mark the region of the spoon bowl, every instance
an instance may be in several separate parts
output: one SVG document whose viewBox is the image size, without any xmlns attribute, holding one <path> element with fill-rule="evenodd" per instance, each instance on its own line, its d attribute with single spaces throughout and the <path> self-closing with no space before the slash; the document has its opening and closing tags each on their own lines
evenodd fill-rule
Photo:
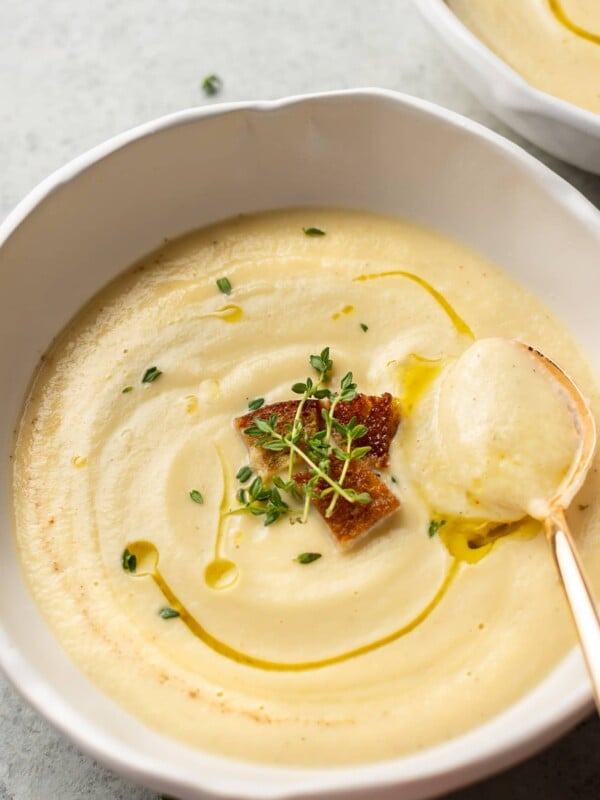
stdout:
<svg viewBox="0 0 600 800">
<path fill-rule="evenodd" d="M 540 362 L 560 388 L 565 395 L 573 417 L 580 439 L 580 447 L 564 479 L 549 502 L 549 508 L 554 509 L 567 509 L 580 489 L 590 468 L 596 447 L 597 435 L 595 421 L 588 404 L 584 397 L 572 379 L 554 362 L 540 351 L 525 343 L 515 340 L 514 344 L 519 348 L 528 352 L 530 356 Z M 544 521 L 547 515 L 545 514 L 539 518 Z"/>
<path fill-rule="evenodd" d="M 600 713 L 600 618 L 586 577 L 565 518 L 565 513 L 582 485 L 590 468 L 595 450 L 597 438 L 596 425 L 588 404 L 573 380 L 554 362 L 538 350 L 522 342 L 514 341 L 514 346 L 525 350 L 543 366 L 565 395 L 579 435 L 579 448 L 567 474 L 547 504 L 540 505 L 539 515 L 534 507 L 529 513 L 543 522 L 545 531 L 573 618 L 591 680 L 597 708 Z"/>
</svg>

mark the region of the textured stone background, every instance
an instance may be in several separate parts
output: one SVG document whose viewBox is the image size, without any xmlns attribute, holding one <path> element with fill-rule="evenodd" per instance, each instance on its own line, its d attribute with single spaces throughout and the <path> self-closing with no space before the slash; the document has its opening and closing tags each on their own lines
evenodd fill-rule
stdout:
<svg viewBox="0 0 600 800">
<path fill-rule="evenodd" d="M 0 220 L 43 177 L 76 155 L 124 129 L 169 112 L 208 102 L 199 88 L 204 75 L 216 71 L 225 82 L 219 101 L 263 99 L 323 90 L 373 86 L 390 88 L 418 95 L 468 115 L 522 144 L 600 205 L 600 180 L 545 156 L 505 128 L 462 89 L 449 72 L 409 0 L 172 0 L 0 0 Z M 22 701 L 0 677 L 0 800 L 156 800 L 156 794 L 125 782 L 74 749 Z M 453 800 L 531 800 L 597 800 L 600 794 L 600 725 L 594 717 L 545 753 L 491 780 L 452 795 Z"/>
</svg>

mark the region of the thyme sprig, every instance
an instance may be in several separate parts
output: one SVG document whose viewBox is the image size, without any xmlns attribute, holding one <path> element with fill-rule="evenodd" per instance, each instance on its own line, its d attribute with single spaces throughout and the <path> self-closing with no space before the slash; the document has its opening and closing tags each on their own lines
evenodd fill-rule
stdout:
<svg viewBox="0 0 600 800">
<path fill-rule="evenodd" d="M 340 496 L 350 503 L 368 504 L 372 500 L 369 492 L 359 492 L 344 485 L 351 461 L 361 460 L 371 450 L 368 446 L 354 447 L 354 443 L 366 435 L 369 429 L 352 417 L 346 425 L 334 416 L 339 402 L 350 402 L 357 397 L 357 386 L 350 371 L 341 379 L 339 391 L 334 392 L 329 387 L 333 365 L 328 346 L 319 354 L 310 356 L 309 363 L 317 374 L 316 380 L 309 376 L 302 382 L 296 383 L 291 387 L 293 392 L 301 395 L 293 422 L 280 432 L 276 413 L 266 418 L 254 417 L 251 425 L 243 433 L 256 440 L 256 445 L 269 451 L 289 454 L 287 480 L 275 475 L 272 487 L 266 486 L 260 477 L 256 477 L 248 489 L 240 489 L 236 498 L 242 506 L 232 513 L 248 512 L 256 516 L 264 515 L 264 525 L 270 525 L 284 515 L 292 515 L 298 511 L 282 498 L 281 491 L 285 491 L 295 500 L 302 500 L 302 495 L 292 477 L 296 461 L 300 460 L 307 466 L 310 477 L 303 487 L 304 502 L 300 521 L 305 522 L 308 516 L 311 499 L 331 498 L 324 516 L 331 517 Z M 302 414 L 307 402 L 313 399 L 327 402 L 320 410 L 325 427 L 315 433 L 302 423 Z M 343 464 L 337 480 L 331 473 L 332 460 L 340 460 Z"/>
</svg>

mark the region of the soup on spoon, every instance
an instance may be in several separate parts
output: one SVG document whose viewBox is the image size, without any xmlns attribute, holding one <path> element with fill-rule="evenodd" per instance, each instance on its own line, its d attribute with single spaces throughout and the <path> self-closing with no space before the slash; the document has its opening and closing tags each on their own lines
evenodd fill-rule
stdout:
<svg viewBox="0 0 600 800">
<path fill-rule="evenodd" d="M 514 521 L 528 515 L 538 518 L 545 518 L 548 502 L 569 471 L 580 446 L 580 432 L 566 393 L 554 382 L 532 352 L 517 346 L 510 340 L 489 338 L 477 341 L 445 368 L 431 390 L 415 408 L 407 443 L 409 459 L 418 482 L 430 506 L 442 514 L 502 522 Z"/>
<path fill-rule="evenodd" d="M 499 338 L 480 339 L 445 368 L 426 397 L 417 407 L 407 436 L 407 451 L 415 476 L 428 503 L 442 515 L 458 520 L 484 519 L 497 522 L 513 522 L 528 516 L 543 522 L 575 621 L 600 709 L 600 621 L 563 515 L 581 485 L 591 464 L 596 441 L 595 423 L 586 402 L 573 382 L 547 357 L 523 343 Z"/>
</svg>

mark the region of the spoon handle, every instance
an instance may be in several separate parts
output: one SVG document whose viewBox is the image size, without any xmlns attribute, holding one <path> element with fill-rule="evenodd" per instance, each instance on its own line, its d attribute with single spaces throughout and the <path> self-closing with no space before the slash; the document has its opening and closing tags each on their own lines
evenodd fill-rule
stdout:
<svg viewBox="0 0 600 800">
<path fill-rule="evenodd" d="M 575 550 L 571 535 L 562 510 L 557 510 L 545 521 L 546 532 L 575 624 L 591 680 L 597 707 L 600 713 L 600 618 L 581 564 Z"/>
</svg>

